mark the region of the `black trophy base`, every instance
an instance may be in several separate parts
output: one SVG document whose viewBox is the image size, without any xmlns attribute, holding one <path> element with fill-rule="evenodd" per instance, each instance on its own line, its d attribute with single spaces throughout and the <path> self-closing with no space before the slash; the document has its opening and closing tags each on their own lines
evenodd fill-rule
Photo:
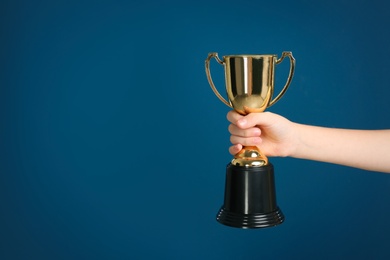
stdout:
<svg viewBox="0 0 390 260">
<path fill-rule="evenodd" d="M 272 227 L 281 224 L 284 220 L 284 215 L 277 205 L 275 187 L 273 166 L 270 162 L 267 166 L 255 167 L 236 166 L 231 164 L 227 165 L 226 176 L 224 204 L 219 211 L 217 215 L 217 221 L 228 226 L 246 229 Z"/>
</svg>

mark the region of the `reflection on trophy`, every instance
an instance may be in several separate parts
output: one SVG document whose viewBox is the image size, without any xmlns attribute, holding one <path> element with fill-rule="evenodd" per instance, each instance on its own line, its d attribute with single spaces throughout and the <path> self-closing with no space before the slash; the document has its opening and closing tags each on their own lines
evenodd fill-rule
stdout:
<svg viewBox="0 0 390 260">
<path fill-rule="evenodd" d="M 209 53 L 205 63 L 206 75 L 212 89 L 217 97 L 228 106 L 244 116 L 250 113 L 263 111 L 274 104 L 283 96 L 290 84 L 294 73 L 295 65 L 295 60 L 291 52 L 283 52 L 282 56 L 278 59 L 276 55 L 235 55 L 223 56 L 222 61 L 216 53 Z M 231 162 L 227 164 L 224 203 L 217 215 L 217 221 L 228 226 L 243 228 L 260 228 L 278 225 L 284 221 L 284 215 L 277 205 L 274 177 L 274 168 L 265 155 L 255 146 L 247 146 L 234 156 Z M 275 65 L 281 63 L 286 56 L 290 59 L 290 69 L 287 81 L 280 93 L 273 99 Z M 218 63 L 224 66 L 226 90 L 228 101 L 219 93 L 213 82 L 210 72 L 210 58 L 215 58 Z"/>
</svg>

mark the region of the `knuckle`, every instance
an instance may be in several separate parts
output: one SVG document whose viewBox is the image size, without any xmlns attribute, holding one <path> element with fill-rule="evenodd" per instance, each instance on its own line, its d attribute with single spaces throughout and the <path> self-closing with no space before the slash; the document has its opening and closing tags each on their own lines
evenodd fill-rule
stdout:
<svg viewBox="0 0 390 260">
<path fill-rule="evenodd" d="M 234 127 L 231 123 L 228 127 L 228 131 L 231 133 L 233 133 L 234 129 Z"/>
<path fill-rule="evenodd" d="M 230 136 L 230 142 L 233 144 L 235 144 L 235 136 L 231 135 L 233 136 Z"/>
</svg>

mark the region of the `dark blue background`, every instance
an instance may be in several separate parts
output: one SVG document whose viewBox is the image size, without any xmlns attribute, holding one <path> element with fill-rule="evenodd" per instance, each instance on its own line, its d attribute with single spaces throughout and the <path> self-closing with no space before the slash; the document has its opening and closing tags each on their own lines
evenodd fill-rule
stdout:
<svg viewBox="0 0 390 260">
<path fill-rule="evenodd" d="M 230 159 L 226 114 L 229 108 L 222 104 L 211 91 L 204 72 L 204 61 L 210 51 L 221 55 L 251 53 L 270 53 L 279 55 L 284 51 L 292 51 L 297 61 L 296 73 L 290 88 L 281 101 L 269 109 L 297 122 L 324 126 L 367 129 L 390 128 L 389 76 L 390 72 L 390 12 L 385 1 L 306 1 L 197 1 L 191 2 L 153 1 L 2 1 L 0 7 L 0 259 L 336 259 L 389 259 L 388 245 L 390 234 L 390 179 L 389 175 L 322 163 L 288 158 L 270 158 L 275 166 L 278 203 L 286 216 L 286 222 L 272 229 L 244 230 L 225 227 L 215 222 L 215 216 L 222 203 L 225 177 L 225 166 Z M 278 66 L 276 72 L 277 90 L 285 81 L 289 64 L 285 62 Z M 216 84 L 223 90 L 222 68 L 213 61 L 212 71 Z"/>
</svg>

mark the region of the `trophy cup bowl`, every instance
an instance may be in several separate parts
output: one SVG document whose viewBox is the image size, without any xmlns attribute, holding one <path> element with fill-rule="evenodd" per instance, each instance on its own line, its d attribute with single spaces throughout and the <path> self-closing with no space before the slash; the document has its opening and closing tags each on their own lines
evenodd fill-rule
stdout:
<svg viewBox="0 0 390 260">
<path fill-rule="evenodd" d="M 209 53 L 205 63 L 206 75 L 213 92 L 222 102 L 242 115 L 246 115 L 250 113 L 260 113 L 277 102 L 284 94 L 290 85 L 295 69 L 295 60 L 291 52 L 284 52 L 278 60 L 277 55 L 233 55 L 223 56 L 222 61 L 216 52 Z M 228 226 L 242 228 L 260 228 L 274 226 L 280 224 L 284 221 L 284 215 L 277 205 L 274 176 L 274 168 L 265 155 L 255 146 L 244 146 L 241 151 L 236 154 L 226 168 L 226 177 L 224 203 L 217 215 L 217 221 Z M 287 81 L 280 93 L 274 99 L 274 76 L 275 66 L 283 61 L 286 56 L 290 59 L 290 69 Z M 224 66 L 226 91 L 228 101 L 219 93 L 213 82 L 210 72 L 210 61 L 214 57 L 218 63 Z"/>
</svg>

